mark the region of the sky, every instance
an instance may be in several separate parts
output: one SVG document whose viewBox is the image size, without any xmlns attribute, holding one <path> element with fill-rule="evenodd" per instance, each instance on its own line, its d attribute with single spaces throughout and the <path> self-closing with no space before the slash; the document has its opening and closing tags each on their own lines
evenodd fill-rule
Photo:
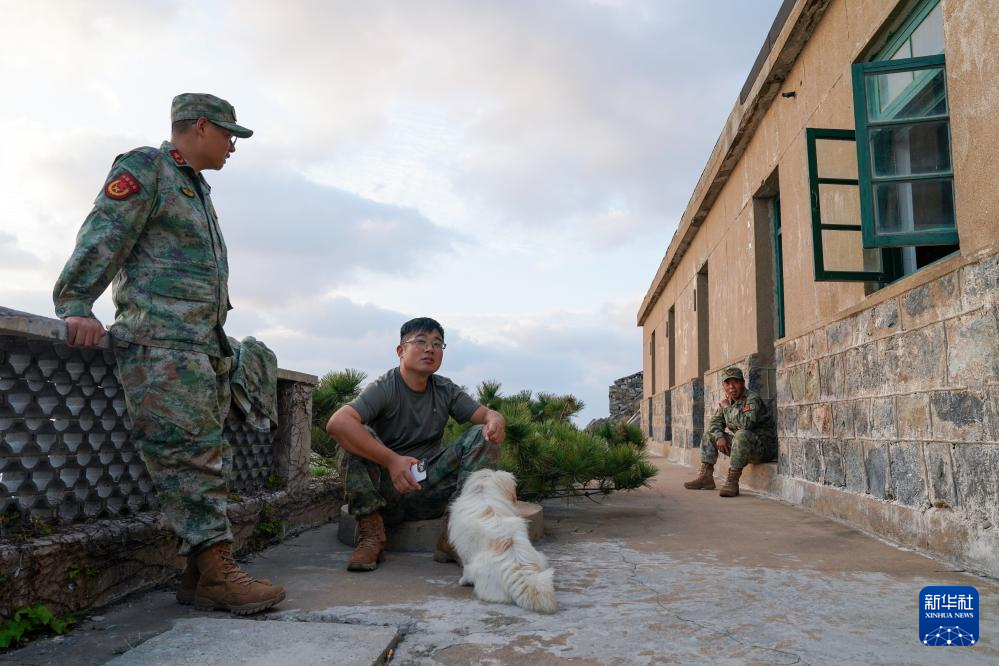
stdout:
<svg viewBox="0 0 999 666">
<path fill-rule="evenodd" d="M 448 344 L 441 372 L 474 393 L 481 380 L 501 381 L 504 394 L 525 390 L 575 394 L 587 404 L 577 423 L 608 415 L 608 387 L 614 380 L 641 370 L 643 349 L 636 313 L 780 4 L 780 0 L 511 0 L 170 2 L 158 0 L 112 3 L 0 0 L 0 80 L 5 100 L 0 106 L 4 156 L 0 161 L 0 306 L 54 317 L 51 289 L 116 155 L 169 138 L 169 101 L 179 92 L 211 92 L 234 103 L 239 123 L 256 131 L 252 138 L 239 141 L 224 170 L 206 172 L 229 252 L 232 310 L 225 330 L 233 337 L 255 336 L 276 351 L 281 367 L 318 375 L 350 366 L 375 377 L 397 364 L 398 327 L 409 318 L 428 315 L 443 323 Z M 98 318 L 110 325 L 115 310 L 108 291 L 94 306 Z"/>
</svg>

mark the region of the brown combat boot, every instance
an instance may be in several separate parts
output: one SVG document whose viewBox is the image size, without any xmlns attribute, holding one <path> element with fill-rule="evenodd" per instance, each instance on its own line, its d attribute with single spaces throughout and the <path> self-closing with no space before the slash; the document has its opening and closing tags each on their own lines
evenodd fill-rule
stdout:
<svg viewBox="0 0 999 666">
<path fill-rule="evenodd" d="M 188 555 L 186 567 L 181 577 L 179 590 L 177 590 L 176 597 L 177 602 L 183 605 L 191 605 L 194 601 L 196 588 L 200 577 L 199 571 L 197 567 L 196 557 Z"/>
<path fill-rule="evenodd" d="M 435 552 L 433 557 L 434 561 L 442 563 L 455 562 L 461 565 L 460 557 L 449 540 L 448 533 L 449 516 L 446 512 L 442 518 L 441 529 L 438 536 Z"/>
<path fill-rule="evenodd" d="M 742 473 L 742 468 L 736 469 L 730 468 L 728 472 L 727 478 L 719 493 L 720 497 L 734 497 L 739 495 L 739 485 L 738 483 Z"/>
<path fill-rule="evenodd" d="M 241 570 L 233 557 L 230 543 L 217 543 L 199 552 L 196 557 L 196 566 L 200 574 L 195 592 L 194 605 L 199 610 L 227 610 L 236 615 L 248 615 L 263 611 L 284 600 L 285 592 L 283 588 L 261 580 L 256 580 Z"/>
<path fill-rule="evenodd" d="M 378 511 L 357 519 L 357 524 L 359 533 L 357 546 L 350 556 L 347 567 L 348 571 L 371 571 L 376 569 L 379 562 L 384 560 L 384 549 L 386 538 L 382 516 Z"/>
<path fill-rule="evenodd" d="M 716 486 L 713 477 L 714 464 L 702 463 L 697 477 L 694 479 L 683 484 L 686 489 L 702 489 L 713 490 Z"/>
</svg>

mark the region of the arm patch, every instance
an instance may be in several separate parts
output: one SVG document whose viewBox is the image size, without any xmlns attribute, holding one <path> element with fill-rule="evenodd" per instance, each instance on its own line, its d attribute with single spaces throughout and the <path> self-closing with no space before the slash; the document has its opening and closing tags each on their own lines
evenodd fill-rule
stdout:
<svg viewBox="0 0 999 666">
<path fill-rule="evenodd" d="M 115 200 L 124 200 L 139 192 L 140 188 L 138 180 L 126 171 L 115 178 L 111 180 L 105 185 L 104 194 L 109 198 Z"/>
</svg>

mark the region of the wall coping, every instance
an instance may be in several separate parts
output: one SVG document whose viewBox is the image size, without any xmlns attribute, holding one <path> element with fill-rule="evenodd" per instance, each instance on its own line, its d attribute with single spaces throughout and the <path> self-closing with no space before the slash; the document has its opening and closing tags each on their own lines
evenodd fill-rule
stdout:
<svg viewBox="0 0 999 666">
<path fill-rule="evenodd" d="M 19 311 L 4 307 L 0 307 L 0 335 L 13 335 L 48 340 L 57 340 L 65 343 L 67 339 L 67 326 L 62 320 Z M 307 373 L 279 368 L 278 373 L 278 379 L 297 382 L 313 386 L 318 383 L 318 377 Z M 95 349 L 110 349 L 110 335 L 103 338 Z"/>
</svg>

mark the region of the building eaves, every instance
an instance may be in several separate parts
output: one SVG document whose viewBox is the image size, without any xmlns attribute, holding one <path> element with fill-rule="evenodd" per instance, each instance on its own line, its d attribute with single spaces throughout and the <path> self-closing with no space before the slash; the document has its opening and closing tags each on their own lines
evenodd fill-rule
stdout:
<svg viewBox="0 0 999 666">
<path fill-rule="evenodd" d="M 639 309 L 636 325 L 642 326 L 718 197 L 728 178 L 744 153 L 749 142 L 780 90 L 796 60 L 833 0 L 786 0 L 780 8 L 762 49 L 713 149 L 697 183 L 675 233 Z"/>
</svg>

